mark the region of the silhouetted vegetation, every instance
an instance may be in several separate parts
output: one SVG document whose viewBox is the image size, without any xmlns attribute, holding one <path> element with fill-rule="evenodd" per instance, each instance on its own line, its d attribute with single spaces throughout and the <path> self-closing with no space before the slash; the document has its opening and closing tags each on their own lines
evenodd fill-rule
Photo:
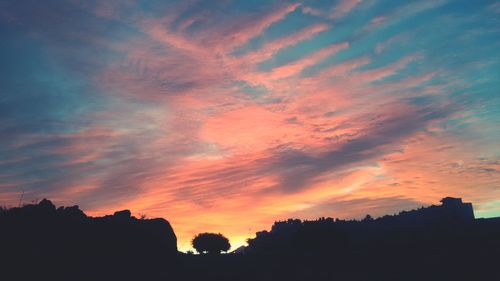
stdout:
<svg viewBox="0 0 500 281">
<path fill-rule="evenodd" d="M 194 237 L 192 241 L 192 245 L 195 250 L 199 253 L 219 254 L 222 252 L 227 252 L 231 246 L 228 239 L 220 233 L 201 233 Z"/>
<path fill-rule="evenodd" d="M 474 219 L 472 205 L 455 198 L 444 198 L 441 205 L 402 212 L 396 215 L 373 218 L 369 215 L 360 221 L 326 218 L 310 221 L 294 219 L 276 222 L 269 231 L 258 232 L 254 238 L 248 240 L 248 246 L 238 248 L 236 252 L 226 254 L 202 255 L 177 253 L 176 237 L 168 222 L 162 219 L 134 218 L 128 210 L 116 212 L 112 215 L 93 218 L 85 215 L 77 206 L 56 208 L 50 201 L 44 200 L 18 208 L 0 208 L 1 280 L 284 280 L 500 280 L 500 274 L 496 268 L 500 251 L 500 218 Z M 193 238 L 193 246 L 201 253 L 219 253 L 229 249 L 229 241 L 222 234 L 202 233 Z"/>
</svg>

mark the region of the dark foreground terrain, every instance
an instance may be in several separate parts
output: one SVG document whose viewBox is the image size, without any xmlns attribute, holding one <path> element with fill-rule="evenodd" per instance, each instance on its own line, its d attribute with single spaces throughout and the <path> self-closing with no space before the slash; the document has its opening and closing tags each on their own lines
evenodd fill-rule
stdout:
<svg viewBox="0 0 500 281">
<path fill-rule="evenodd" d="M 231 254 L 217 255 L 196 255 L 184 254 L 177 251 L 176 237 L 169 223 L 163 219 L 136 219 L 128 210 L 117 212 L 113 215 L 95 218 L 86 216 L 77 206 L 57 208 L 48 200 L 18 208 L 0 210 L 0 280 L 500 280 L 500 218 L 484 219 L 474 219 L 472 205 L 455 198 L 445 198 L 440 205 L 374 219 L 368 216 L 362 221 L 348 221 L 323 218 L 313 221 L 290 220 L 275 223 L 270 231 L 258 232 L 255 238 L 248 240 L 248 247 Z"/>
</svg>

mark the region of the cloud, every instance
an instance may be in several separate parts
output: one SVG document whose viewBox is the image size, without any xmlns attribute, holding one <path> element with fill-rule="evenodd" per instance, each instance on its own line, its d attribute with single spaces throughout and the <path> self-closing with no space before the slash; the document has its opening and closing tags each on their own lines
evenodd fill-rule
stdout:
<svg viewBox="0 0 500 281">
<path fill-rule="evenodd" d="M 302 29 L 290 35 L 276 39 L 266 44 L 261 48 L 255 51 L 245 55 L 240 59 L 256 64 L 265 60 L 269 59 L 276 53 L 282 49 L 295 45 L 300 42 L 305 40 L 310 39 L 315 36 L 319 33 L 323 32 L 329 29 L 329 26 L 326 24 L 315 24 Z"/>
<path fill-rule="evenodd" d="M 313 7 L 303 5 L 301 9 L 304 14 L 309 14 L 315 16 L 321 16 L 325 13 L 322 10 L 313 8 Z"/>
<path fill-rule="evenodd" d="M 361 0 L 340 0 L 338 4 L 334 7 L 333 12 L 330 17 L 336 19 L 341 17 L 344 16 L 350 12 L 363 1 Z"/>
<path fill-rule="evenodd" d="M 42 2 L 3 1 L 1 5 L 0 86 L 0 202 L 16 206 L 24 189 L 26 201 L 49 196 L 59 204 L 78 204 L 92 214 L 100 215 L 125 208 L 152 216 L 166 216 L 173 224 L 183 249 L 194 233 L 202 231 L 222 231 L 241 244 L 256 231 L 267 228 L 277 218 L 336 215 L 352 217 L 370 210 L 380 214 L 435 201 L 448 194 L 486 205 L 495 197 L 499 179 L 496 157 L 498 150 L 496 84 L 494 71 L 498 68 L 494 21 L 486 5 L 476 5 L 466 12 L 447 1 L 411 1 L 387 6 L 381 2 L 339 1 L 333 5 L 319 2 L 249 4 L 243 1 L 156 1 L 117 1 L 101 2 L 51 0 Z M 367 208 L 358 212 L 347 210 L 340 214 L 340 208 Z M 426 13 L 436 7 L 440 13 Z"/>
<path fill-rule="evenodd" d="M 345 169 L 354 164 L 364 161 L 370 160 L 400 148 L 391 145 L 399 143 L 406 138 L 428 126 L 432 122 L 446 117 L 451 113 L 441 108 L 436 108 L 416 109 L 399 104 L 398 107 L 405 108 L 405 112 L 374 120 L 370 120 L 367 131 L 357 136 L 342 143 L 335 145 L 336 147 L 317 153 L 298 150 L 288 150 L 278 153 L 269 169 L 281 175 L 281 188 L 286 192 L 293 192 L 309 186 L 309 182 L 313 181 L 320 175 L 328 171 Z"/>
</svg>

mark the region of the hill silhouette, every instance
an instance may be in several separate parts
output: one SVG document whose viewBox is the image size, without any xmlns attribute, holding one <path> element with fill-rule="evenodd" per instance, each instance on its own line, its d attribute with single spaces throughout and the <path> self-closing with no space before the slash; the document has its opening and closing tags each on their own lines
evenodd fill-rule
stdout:
<svg viewBox="0 0 500 281">
<path fill-rule="evenodd" d="M 343 220 L 328 218 L 323 218 L 313 221 L 304 221 L 292 219 L 275 223 L 269 232 L 265 231 L 257 233 L 256 237 L 248 241 L 249 245 L 245 251 L 247 255 L 253 255 L 261 259 L 280 260 L 283 264 L 269 262 L 269 272 L 285 272 L 287 276 L 284 280 L 300 280 L 300 278 L 314 278 L 310 280 L 332 280 L 336 278 L 343 280 L 476 280 L 480 277 L 488 278 L 500 277 L 500 274 L 493 269 L 500 253 L 500 219 L 475 219 L 471 203 L 463 203 L 461 199 L 448 197 L 441 200 L 442 204 L 373 219 L 369 216 L 362 220 Z"/>
<path fill-rule="evenodd" d="M 132 216 L 127 209 L 104 217 L 88 217 L 77 206 L 56 208 L 48 199 L 18 208 L 0 209 L 0 246 L 2 251 L 0 276 L 9 278 L 3 280 L 351 280 L 500 280 L 500 275 L 496 267 L 500 251 L 500 218 L 475 219 L 472 204 L 463 203 L 461 199 L 448 197 L 441 200 L 442 204 L 378 218 L 367 216 L 362 220 L 342 220 L 330 218 L 321 218 L 312 221 L 293 219 L 275 222 L 270 231 L 259 231 L 254 238 L 248 240 L 248 246 L 238 249 L 235 253 L 219 255 L 196 255 L 177 252 L 176 237 L 169 223 L 163 219 L 139 219 Z"/>
<path fill-rule="evenodd" d="M 26 205 L 22 207 L 5 210 L 0 213 L 0 247 L 2 254 L 2 268 L 0 276 L 10 275 L 11 279 L 3 280 L 32 280 L 36 279 L 49 280 L 99 280 L 103 279 L 116 280 L 127 278 L 147 276 L 151 268 L 162 269 L 164 264 L 174 262 L 177 254 L 177 246 L 176 237 L 170 224 L 165 219 L 137 219 L 127 210 L 116 212 L 112 215 L 94 218 L 86 216 L 77 206 L 56 208 L 51 201 L 45 199 L 37 204 Z"/>
</svg>

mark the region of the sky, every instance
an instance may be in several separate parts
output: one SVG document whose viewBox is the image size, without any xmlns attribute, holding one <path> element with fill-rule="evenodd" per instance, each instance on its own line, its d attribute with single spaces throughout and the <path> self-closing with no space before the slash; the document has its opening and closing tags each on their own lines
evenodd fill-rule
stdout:
<svg viewBox="0 0 500 281">
<path fill-rule="evenodd" d="M 189 250 L 191 237 L 200 232 L 221 232 L 231 240 L 234 249 L 260 230 L 269 229 L 274 221 L 290 218 L 313 219 L 320 217 L 360 218 L 367 214 L 378 216 L 438 203 L 443 196 L 456 196 L 474 204 L 476 217 L 500 216 L 500 1 L 443 0 L 233 1 L 174 1 L 140 0 L 107 1 L 59 0 L 4 0 L 0 2 L 0 205 L 17 206 L 23 193 L 23 203 L 49 198 L 58 205 L 79 205 L 87 214 L 98 216 L 129 208 L 135 216 L 164 217 L 172 224 L 181 250 Z"/>
</svg>

